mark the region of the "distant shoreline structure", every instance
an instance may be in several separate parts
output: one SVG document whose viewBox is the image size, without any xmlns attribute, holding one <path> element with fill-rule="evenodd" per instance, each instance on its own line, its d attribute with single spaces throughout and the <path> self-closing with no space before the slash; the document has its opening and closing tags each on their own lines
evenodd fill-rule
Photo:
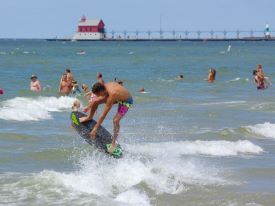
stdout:
<svg viewBox="0 0 275 206">
<path fill-rule="evenodd" d="M 126 31 L 128 30 L 120 31 L 106 31 L 104 23 L 102 19 L 88 19 L 83 15 L 78 23 L 77 30 L 73 37 L 65 38 L 57 38 L 45 39 L 48 41 L 275 41 L 275 37 L 272 37 L 271 34 L 270 29 L 268 24 L 265 25 L 265 29 L 261 31 L 249 30 L 251 31 L 239 31 L 241 30 L 231 31 L 226 30 L 220 31 L 216 31 L 212 30 L 208 31 L 187 31 L 189 30 L 181 31 L 175 31 L 177 30 L 168 31 L 162 30 L 162 26 L 158 31 L 146 30 L 148 31 Z"/>
<path fill-rule="evenodd" d="M 214 42 L 233 41 L 255 41 L 253 42 L 260 41 L 275 41 L 275 38 L 270 38 L 257 37 L 253 38 L 225 38 L 227 39 L 221 38 L 217 38 L 213 39 L 209 38 L 202 39 L 204 38 L 197 39 L 199 38 L 192 38 L 184 39 L 186 38 L 179 39 L 165 38 L 159 39 L 161 38 L 149 38 L 151 39 L 145 38 L 134 39 L 114 38 L 108 38 L 97 40 L 96 39 L 92 40 L 83 40 L 85 39 L 80 40 L 76 40 L 65 38 L 64 39 L 60 38 L 44 39 L 47 41 L 65 41 L 63 42 L 70 41 L 74 41 L 85 42 L 89 41 L 108 42 L 114 42 L 118 41 L 125 42 L 141 42 L 156 41 L 161 42 L 159 41 L 166 42 L 179 42 L 183 41 L 188 42 Z"/>
</svg>

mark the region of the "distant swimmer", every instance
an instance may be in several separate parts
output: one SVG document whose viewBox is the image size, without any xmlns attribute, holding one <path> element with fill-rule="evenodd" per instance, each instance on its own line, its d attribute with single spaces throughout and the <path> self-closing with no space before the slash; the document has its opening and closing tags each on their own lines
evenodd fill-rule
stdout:
<svg viewBox="0 0 275 206">
<path fill-rule="evenodd" d="M 258 90 L 263 89 L 265 89 L 269 87 L 270 85 L 271 87 L 271 81 L 270 83 L 269 77 L 265 76 L 263 72 L 263 68 L 261 64 L 258 65 L 256 70 L 253 70 L 253 78 L 254 82 L 256 85 Z"/>
<path fill-rule="evenodd" d="M 4 91 L 1 87 L 0 89 L 0 95 L 3 95 L 4 93 Z"/>
<path fill-rule="evenodd" d="M 265 87 L 263 79 L 260 79 L 258 75 L 258 71 L 257 70 L 253 70 L 253 81 L 256 85 L 258 90 L 259 89 L 265 89 Z"/>
<path fill-rule="evenodd" d="M 71 90 L 72 94 L 81 94 L 81 92 L 78 84 L 77 81 L 73 81 L 72 84 L 73 88 L 72 86 L 72 92 Z"/>
<path fill-rule="evenodd" d="M 260 63 L 257 67 L 257 77 L 260 79 L 258 80 L 263 82 L 265 77 L 264 76 L 263 69 L 261 64 Z"/>
<path fill-rule="evenodd" d="M 74 76 L 72 74 L 70 69 L 68 67 L 65 71 L 65 73 L 67 77 L 68 82 L 71 84 L 71 90 L 73 86 L 72 82 L 75 81 Z"/>
<path fill-rule="evenodd" d="M 178 75 L 176 78 L 176 80 L 183 80 L 184 78 L 184 76 L 182 75 Z"/>
<path fill-rule="evenodd" d="M 139 89 L 140 94 L 141 93 L 145 93 L 145 89 L 143 87 Z"/>
<path fill-rule="evenodd" d="M 97 99 L 97 95 L 92 92 L 92 89 L 91 91 L 86 93 L 84 96 L 89 100 L 89 104 L 91 104 Z M 97 73 L 96 77 L 97 79 L 97 83 L 99 83 L 103 85 L 104 85 L 104 82 L 102 73 Z M 88 112 L 90 112 L 90 107 L 88 106 L 84 108 L 83 111 L 87 113 Z M 96 114 L 96 111 L 95 112 Z"/>
<path fill-rule="evenodd" d="M 102 83 L 100 84 L 104 84 L 103 76 L 102 73 L 97 73 L 97 82 Z"/>
<path fill-rule="evenodd" d="M 83 83 L 82 86 L 82 93 L 84 93 L 84 94 L 90 91 L 88 91 L 88 86 L 87 85 Z"/>
<path fill-rule="evenodd" d="M 71 92 L 71 83 L 68 81 L 67 74 L 63 74 L 61 79 L 60 82 L 59 88 L 59 92 L 64 95 L 69 95 Z"/>
<path fill-rule="evenodd" d="M 121 85 L 123 85 L 123 81 L 118 79 L 115 77 L 114 80 L 114 82 L 116 82 Z"/>
<path fill-rule="evenodd" d="M 118 108 L 117 113 L 113 119 L 113 129 L 114 133 L 112 139 L 112 143 L 108 151 L 111 154 L 116 147 L 116 141 L 119 134 L 120 128 L 120 122 L 121 120 L 132 106 L 133 104 L 133 99 L 130 93 L 126 88 L 115 82 L 106 83 L 104 85 L 98 82 L 92 86 L 92 92 L 98 97 L 93 102 L 89 104 L 90 111 L 87 117 L 80 118 L 80 122 L 85 122 L 92 119 L 96 110 L 100 104 L 105 104 L 104 109 L 97 122 L 97 123 L 91 132 L 90 135 L 93 140 L 96 136 L 97 130 L 103 122 L 109 111 L 110 111 L 114 104 L 118 103 Z"/>
<path fill-rule="evenodd" d="M 85 55 L 86 53 L 86 52 L 82 50 L 78 52 L 77 51 L 77 55 Z"/>
<path fill-rule="evenodd" d="M 213 68 L 212 67 L 209 71 L 207 80 L 209 83 L 213 83 L 215 80 L 216 74 L 216 70 Z"/>
<path fill-rule="evenodd" d="M 39 81 L 38 82 L 38 77 L 36 75 L 32 75 L 30 79 L 31 79 L 30 86 L 30 90 L 36 92 L 40 92 L 42 91 L 42 87 Z"/>
</svg>

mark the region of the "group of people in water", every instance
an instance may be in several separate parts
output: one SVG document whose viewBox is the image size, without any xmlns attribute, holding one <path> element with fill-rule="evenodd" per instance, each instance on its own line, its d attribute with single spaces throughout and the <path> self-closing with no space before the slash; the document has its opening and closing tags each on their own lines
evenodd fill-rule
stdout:
<svg viewBox="0 0 275 206">
<path fill-rule="evenodd" d="M 91 120 L 94 116 L 100 104 L 105 104 L 102 114 L 100 115 L 96 125 L 90 133 L 90 138 L 96 138 L 96 134 L 98 129 L 103 122 L 106 117 L 108 113 L 115 104 L 118 104 L 117 112 L 113 119 L 113 137 L 111 146 L 108 151 L 111 154 L 116 147 L 116 141 L 119 134 L 120 128 L 120 122 L 121 120 L 132 106 L 133 104 L 133 99 L 131 94 L 123 85 L 123 81 L 120 81 L 115 78 L 113 82 L 105 83 L 103 79 L 103 75 L 100 73 L 97 74 L 97 82 L 91 87 L 91 91 L 86 84 L 82 84 L 81 91 L 78 84 L 70 70 L 71 69 L 66 69 L 60 80 L 59 89 L 60 94 L 65 95 L 81 93 L 88 99 L 88 106 L 81 109 L 81 105 L 79 100 L 75 100 L 72 107 L 72 111 L 79 111 L 87 113 L 87 116 L 80 118 L 80 122 L 85 122 Z M 257 89 L 265 89 L 267 86 L 268 77 L 264 76 L 262 65 L 258 65 L 256 70 L 253 70 L 253 80 L 257 87 Z M 30 90 L 33 91 L 38 92 L 42 91 L 42 87 L 36 75 L 31 76 Z M 214 83 L 216 76 L 216 71 L 213 67 L 209 71 L 207 81 L 210 83 Z M 185 76 L 181 75 L 176 76 L 176 80 L 183 80 Z M 145 92 L 145 88 L 141 88 L 138 92 Z"/>
<path fill-rule="evenodd" d="M 59 86 L 59 93 L 63 95 L 77 94 L 84 93 L 84 94 L 88 92 L 88 86 L 84 83 L 82 84 L 81 89 L 77 82 L 72 74 L 70 69 L 66 69 L 64 73 L 61 78 Z M 266 89 L 271 84 L 269 78 L 265 76 L 264 77 L 263 68 L 261 64 L 260 63 L 254 71 L 253 69 L 253 81 L 256 85 L 257 89 Z M 30 89 L 31 91 L 40 92 L 42 91 L 42 87 L 36 75 L 32 75 L 31 78 Z M 206 80 L 210 83 L 214 83 L 214 82 L 216 78 L 216 71 L 212 66 L 209 71 L 208 76 Z M 101 73 L 98 73 L 97 76 L 97 80 L 100 82 L 104 81 Z M 178 76 L 174 79 L 179 80 L 183 80 L 184 76 L 182 74 Z M 119 80 L 118 81 L 116 77 L 113 81 L 123 85 L 123 81 Z M 145 90 L 142 86 L 138 91 L 144 94 Z M 3 90 L 1 88 L 1 94 L 3 94 Z"/>
</svg>

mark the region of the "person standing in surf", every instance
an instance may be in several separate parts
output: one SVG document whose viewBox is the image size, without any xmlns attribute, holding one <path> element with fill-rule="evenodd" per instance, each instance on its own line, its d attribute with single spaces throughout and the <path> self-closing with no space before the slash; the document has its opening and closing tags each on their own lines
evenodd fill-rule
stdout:
<svg viewBox="0 0 275 206">
<path fill-rule="evenodd" d="M 75 80 L 73 75 L 72 74 L 70 69 L 66 69 L 65 71 L 67 78 L 68 82 L 72 84 L 73 81 Z"/>
<path fill-rule="evenodd" d="M 30 90 L 36 92 L 40 92 L 42 91 L 42 87 L 39 81 L 38 80 L 37 76 L 36 75 L 32 75 L 30 79 L 31 79 L 30 86 Z"/>
<path fill-rule="evenodd" d="M 208 77 L 207 81 L 209 82 L 207 83 L 213 83 L 215 80 L 216 74 L 216 70 L 213 68 L 212 67 L 209 71 Z"/>
<path fill-rule="evenodd" d="M 68 81 L 67 74 L 63 74 L 61 80 L 60 79 L 59 92 L 63 95 L 69 95 L 71 92 L 71 85 Z"/>
<path fill-rule="evenodd" d="M 258 69 L 253 71 L 253 75 L 255 80 L 254 81 L 257 85 L 257 89 L 265 89 L 269 87 L 270 85 L 271 87 L 271 81 L 270 83 L 269 77 L 265 76 L 263 72 L 263 68 L 261 64 L 260 63 L 257 67 L 257 68 Z M 257 75 L 254 75 L 255 74 Z"/>
<path fill-rule="evenodd" d="M 92 92 L 98 97 L 89 104 L 90 111 L 87 117 L 80 118 L 80 122 L 84 122 L 88 121 L 92 119 L 97 109 L 99 104 L 105 104 L 104 109 L 98 120 L 96 125 L 90 133 L 91 138 L 95 139 L 96 137 L 97 130 L 103 122 L 109 111 L 110 111 L 114 104 L 118 104 L 118 109 L 116 114 L 113 120 L 113 132 L 112 143 L 108 151 L 111 154 L 116 147 L 116 141 L 119 134 L 120 128 L 120 122 L 121 120 L 132 106 L 133 104 L 133 99 L 131 94 L 126 88 L 115 82 L 111 82 L 104 84 L 104 85 L 98 82 L 92 86 Z"/>
</svg>

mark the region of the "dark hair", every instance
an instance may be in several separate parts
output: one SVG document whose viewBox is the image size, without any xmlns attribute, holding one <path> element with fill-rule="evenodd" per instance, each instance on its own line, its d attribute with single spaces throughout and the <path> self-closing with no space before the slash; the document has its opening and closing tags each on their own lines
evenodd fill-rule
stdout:
<svg viewBox="0 0 275 206">
<path fill-rule="evenodd" d="M 253 70 L 253 75 L 257 75 L 257 70 Z"/>
<path fill-rule="evenodd" d="M 71 72 L 70 69 L 66 69 L 66 72 L 70 73 Z"/>
<path fill-rule="evenodd" d="M 102 78 L 103 74 L 102 76 L 102 73 L 98 73 L 98 78 Z"/>
<path fill-rule="evenodd" d="M 95 83 L 92 87 L 92 93 L 97 94 L 102 91 L 105 91 L 106 89 L 104 85 L 100 83 Z"/>
</svg>

